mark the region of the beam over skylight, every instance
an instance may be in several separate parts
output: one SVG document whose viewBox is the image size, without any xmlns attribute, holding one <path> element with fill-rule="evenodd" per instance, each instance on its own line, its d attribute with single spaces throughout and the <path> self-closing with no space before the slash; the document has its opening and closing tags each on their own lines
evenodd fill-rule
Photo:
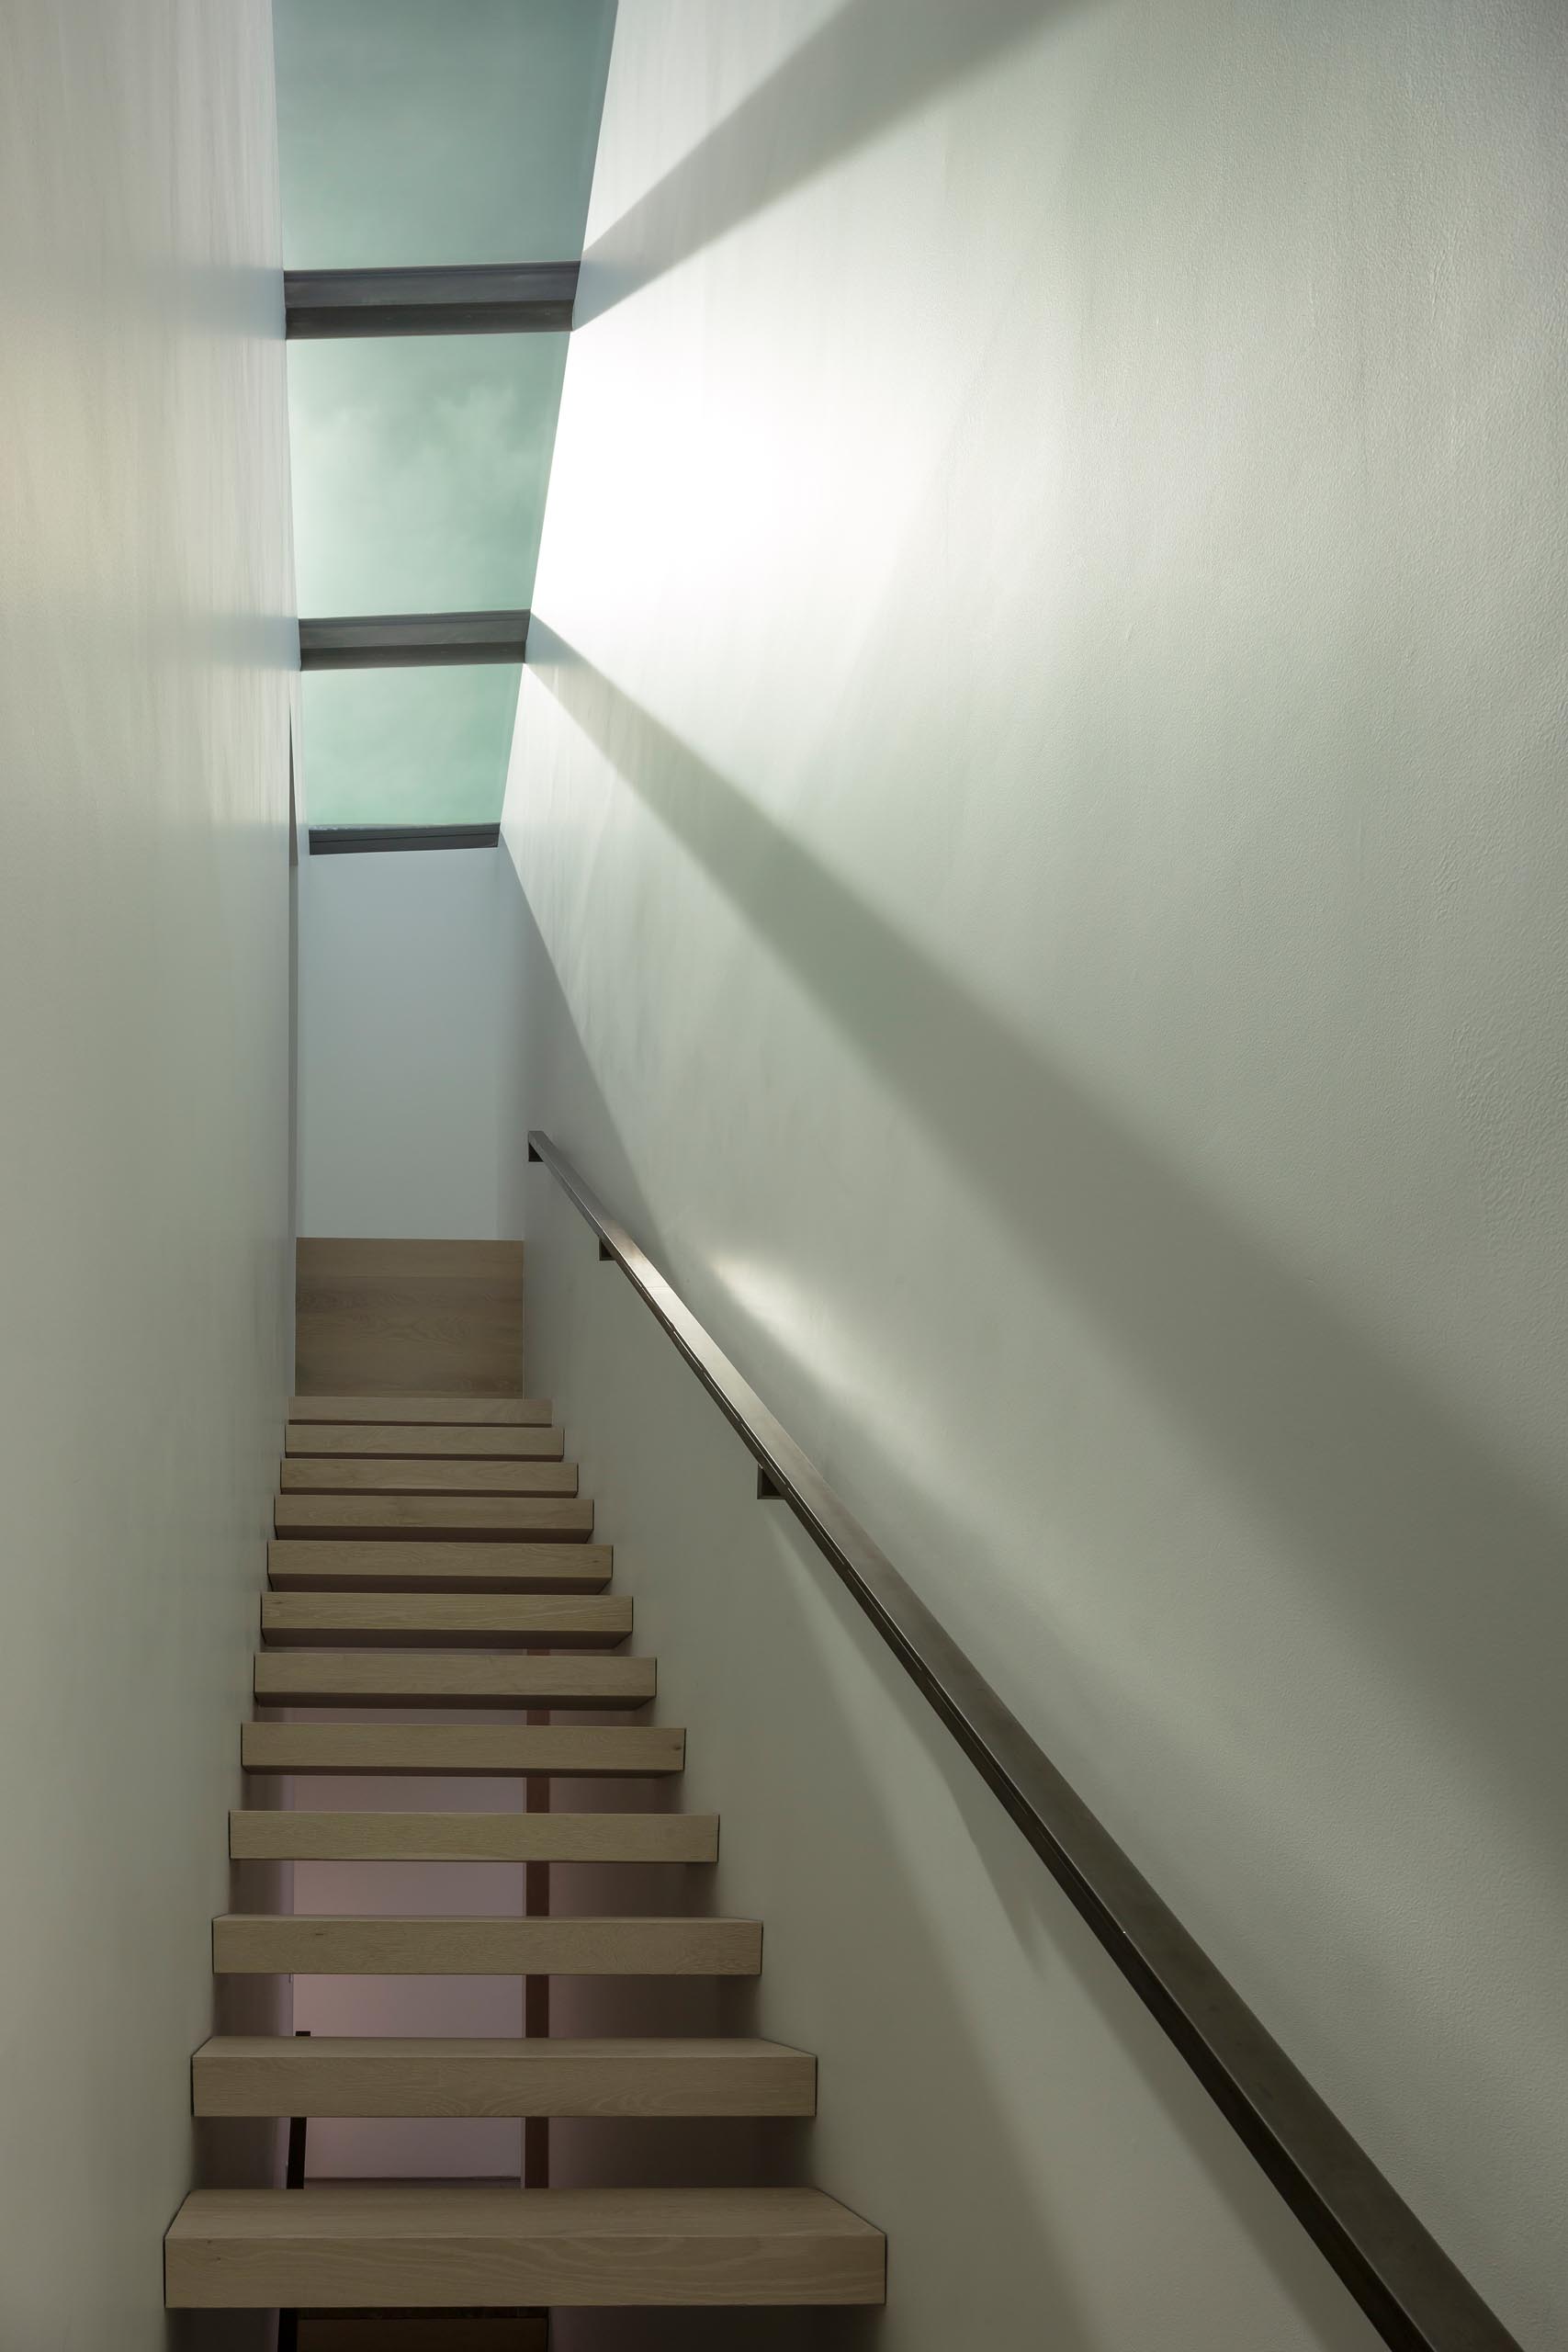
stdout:
<svg viewBox="0 0 1568 2352">
<path fill-rule="evenodd" d="M 525 657 L 529 614 L 526 609 L 477 612 L 301 618 L 299 625 L 300 664 L 303 670 L 361 670 L 418 666 L 520 663 Z"/>
<path fill-rule="evenodd" d="M 288 271 L 285 276 L 287 335 L 291 339 L 359 338 L 393 335 L 567 332 L 570 327 L 580 265 L 564 263 L 459 266 L 405 269 Z"/>
</svg>

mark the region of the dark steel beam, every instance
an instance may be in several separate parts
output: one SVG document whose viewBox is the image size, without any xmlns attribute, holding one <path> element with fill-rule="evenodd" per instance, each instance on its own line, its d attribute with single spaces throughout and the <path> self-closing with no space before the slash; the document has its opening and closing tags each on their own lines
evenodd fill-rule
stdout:
<svg viewBox="0 0 1568 2352">
<path fill-rule="evenodd" d="M 430 664 L 520 663 L 525 660 L 530 615 L 527 610 L 375 616 L 299 620 L 300 665 L 302 670 L 352 669 Z"/>
<path fill-rule="evenodd" d="M 545 1165 L 598 1238 L 600 1260 L 614 1260 L 755 1459 L 759 1498 L 780 1500 L 789 1509 L 1134 1992 L 1152 2015 L 1393 2352 L 1521 2352 L 1520 2346 L 1246 2003 L 804 1453 L 626 1230 L 615 1222 L 571 1161 L 536 1129 L 528 1135 L 528 1159 Z"/>
<path fill-rule="evenodd" d="M 494 847 L 499 843 L 500 828 L 499 824 L 310 827 L 307 832 L 310 855 Z"/>
<path fill-rule="evenodd" d="M 287 335 L 291 339 L 506 333 L 563 333 L 570 330 L 580 266 L 575 263 L 536 263 L 378 269 L 287 271 L 285 277 Z"/>
</svg>

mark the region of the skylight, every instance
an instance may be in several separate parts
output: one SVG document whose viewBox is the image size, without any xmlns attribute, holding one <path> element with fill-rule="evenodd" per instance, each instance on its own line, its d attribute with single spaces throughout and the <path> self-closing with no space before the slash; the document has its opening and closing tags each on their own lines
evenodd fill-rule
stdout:
<svg viewBox="0 0 1568 2352">
<path fill-rule="evenodd" d="M 571 263 L 580 258 L 614 14 L 614 0 L 277 0 L 276 15 L 285 254 L 288 270 L 401 268 L 524 262 Z M 310 617 L 524 608 L 531 597 L 566 352 L 564 333 L 503 333 L 292 340 L 288 350 L 299 610 Z M 311 826 L 486 823 L 500 817 L 519 673 L 513 664 L 310 673 L 304 678 L 304 796 Z"/>
</svg>

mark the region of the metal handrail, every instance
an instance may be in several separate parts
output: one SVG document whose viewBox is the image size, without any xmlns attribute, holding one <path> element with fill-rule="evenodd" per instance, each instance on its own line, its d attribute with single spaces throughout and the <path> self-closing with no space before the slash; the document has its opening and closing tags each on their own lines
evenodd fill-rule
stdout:
<svg viewBox="0 0 1568 2352">
<path fill-rule="evenodd" d="M 1522 2352 L 1518 2345 L 1348 2131 L 839 1498 L 626 1230 L 615 1221 L 570 1161 L 537 1129 L 528 1136 L 528 1159 L 547 1169 L 597 1236 L 601 1259 L 616 1262 L 756 1460 L 759 1495 L 786 1503 L 1386 2343 L 1397 2352 Z"/>
</svg>

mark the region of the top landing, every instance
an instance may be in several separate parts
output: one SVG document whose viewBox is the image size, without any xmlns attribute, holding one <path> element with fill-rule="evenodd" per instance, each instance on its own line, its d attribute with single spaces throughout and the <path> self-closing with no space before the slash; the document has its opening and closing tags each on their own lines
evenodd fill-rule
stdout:
<svg viewBox="0 0 1568 2352">
<path fill-rule="evenodd" d="M 509 1397 L 523 1396 L 523 1244 L 518 1241 L 389 1240 L 303 1238 L 296 1244 L 296 1391 L 301 1396 Z"/>
</svg>

